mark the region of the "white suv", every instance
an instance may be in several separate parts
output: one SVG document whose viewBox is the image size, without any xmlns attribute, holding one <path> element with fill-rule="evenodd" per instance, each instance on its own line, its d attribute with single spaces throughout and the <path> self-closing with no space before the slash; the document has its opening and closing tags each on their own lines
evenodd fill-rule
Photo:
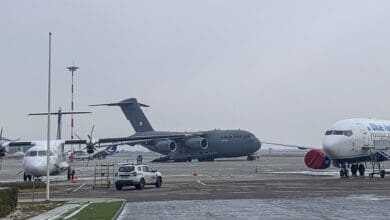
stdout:
<svg viewBox="0 0 390 220">
<path fill-rule="evenodd" d="M 162 184 L 162 177 L 161 173 L 150 167 L 144 164 L 126 164 L 119 167 L 117 172 L 115 173 L 114 182 L 117 190 L 121 190 L 125 186 L 134 186 L 138 189 L 143 190 L 145 185 L 155 185 L 158 189 Z"/>
</svg>

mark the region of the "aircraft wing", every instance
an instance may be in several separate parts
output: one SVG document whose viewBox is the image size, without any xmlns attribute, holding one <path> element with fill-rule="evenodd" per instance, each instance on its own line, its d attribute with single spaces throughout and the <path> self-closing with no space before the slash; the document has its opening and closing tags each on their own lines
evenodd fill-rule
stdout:
<svg viewBox="0 0 390 220">
<path fill-rule="evenodd" d="M 319 147 L 307 146 L 299 145 L 283 144 L 278 143 L 264 142 L 260 142 L 263 144 L 270 145 L 279 146 L 288 147 L 297 148 L 302 150 L 311 149 L 322 149 Z"/>
<path fill-rule="evenodd" d="M 12 142 L 12 141 L 8 143 L 7 142 L 7 146 L 11 147 L 24 146 L 30 146 L 34 145 L 34 143 L 30 141 L 16 141 Z"/>
<path fill-rule="evenodd" d="M 112 138 L 104 138 L 98 139 L 98 143 L 109 143 L 128 144 L 133 144 L 140 143 L 153 140 L 171 138 L 171 139 L 180 138 L 184 138 L 188 136 L 192 136 L 192 134 L 188 133 L 189 134 L 185 133 L 181 134 L 177 134 L 159 135 L 138 135 L 126 137 Z"/>
</svg>

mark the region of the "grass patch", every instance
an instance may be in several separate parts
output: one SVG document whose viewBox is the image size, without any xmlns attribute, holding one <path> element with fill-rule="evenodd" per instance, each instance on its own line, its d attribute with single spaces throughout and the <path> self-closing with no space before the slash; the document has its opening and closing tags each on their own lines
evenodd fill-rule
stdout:
<svg viewBox="0 0 390 220">
<path fill-rule="evenodd" d="M 93 203 L 89 205 L 77 214 L 74 218 L 74 219 L 81 220 L 87 220 L 91 219 L 98 220 L 96 219 L 102 220 L 107 219 L 111 219 L 116 213 L 121 206 L 123 202 L 124 201 L 116 201 L 112 202 L 94 203 Z"/>
</svg>

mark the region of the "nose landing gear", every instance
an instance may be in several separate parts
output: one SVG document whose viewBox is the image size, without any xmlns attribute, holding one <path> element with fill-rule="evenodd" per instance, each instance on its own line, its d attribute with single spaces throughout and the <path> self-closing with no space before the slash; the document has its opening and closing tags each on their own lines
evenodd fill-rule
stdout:
<svg viewBox="0 0 390 220">
<path fill-rule="evenodd" d="M 349 177 L 349 171 L 347 167 L 343 167 L 340 171 L 340 177 Z"/>
<path fill-rule="evenodd" d="M 23 179 L 25 183 L 28 179 L 29 183 L 30 181 L 31 183 L 32 177 L 31 175 L 27 175 L 25 172 L 23 175 Z"/>
</svg>

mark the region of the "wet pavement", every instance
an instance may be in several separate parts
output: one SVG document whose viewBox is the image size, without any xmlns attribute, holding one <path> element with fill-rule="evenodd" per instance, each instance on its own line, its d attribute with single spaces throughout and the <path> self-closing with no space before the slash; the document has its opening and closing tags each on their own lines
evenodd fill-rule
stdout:
<svg viewBox="0 0 390 220">
<path fill-rule="evenodd" d="M 129 219 L 174 219 L 178 220 L 183 219 L 282 219 L 351 219 L 361 219 L 363 216 L 367 219 L 389 219 L 388 214 L 388 208 L 390 204 L 390 197 L 380 197 L 372 195 L 340 197 L 324 197 L 310 198 L 288 199 L 252 199 L 220 200 L 201 200 L 179 201 L 139 202 L 127 203 L 118 219 L 122 220 Z"/>
</svg>

